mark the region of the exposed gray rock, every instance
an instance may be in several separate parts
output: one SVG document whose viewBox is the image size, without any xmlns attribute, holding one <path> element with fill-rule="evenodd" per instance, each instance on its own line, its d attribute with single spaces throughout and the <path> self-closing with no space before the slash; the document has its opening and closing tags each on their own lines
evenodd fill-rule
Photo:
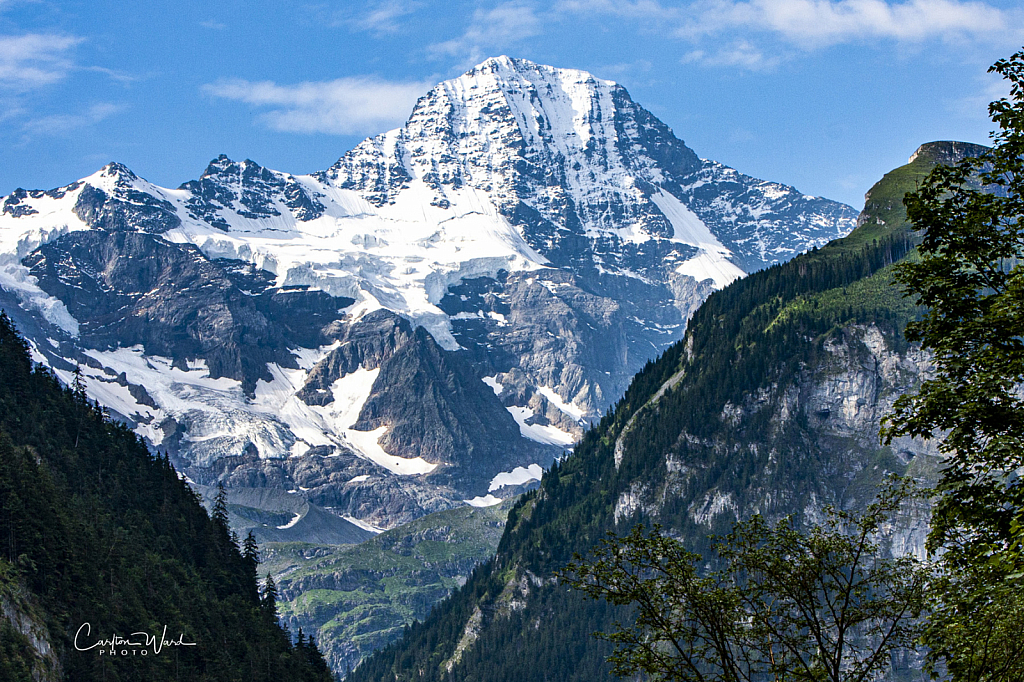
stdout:
<svg viewBox="0 0 1024 682">
<path fill-rule="evenodd" d="M 376 369 L 393 356 L 396 349 L 409 343 L 412 339 L 412 327 L 408 321 L 386 310 L 378 310 L 368 314 L 355 323 L 347 324 L 336 324 L 331 331 L 340 344 L 312 369 L 297 396 L 309 405 L 327 405 L 334 401 L 330 387 L 336 380 L 361 368 Z"/>
<path fill-rule="evenodd" d="M 687 443 L 685 462 L 667 454 L 664 478 L 656 485 L 636 485 L 618 497 L 615 520 L 627 518 L 637 510 L 656 517 L 668 499 L 690 499 L 694 490 L 703 490 L 688 506 L 688 515 L 694 524 L 718 531 L 725 529 L 741 517 L 759 512 L 773 518 L 783 510 L 815 523 L 823 519 L 825 504 L 844 509 L 861 509 L 874 498 L 882 473 L 906 470 L 926 486 L 934 483 L 940 459 L 934 440 L 903 438 L 883 448 L 878 437 L 882 419 L 891 412 L 895 399 L 918 386 L 933 371 L 930 357 L 913 346 L 897 350 L 890 335 L 874 325 L 852 325 L 822 342 L 825 352 L 815 364 L 804 367 L 796 382 L 751 392 L 742 404 L 726 403 L 719 417 L 727 429 L 741 430 L 733 439 L 702 439 L 684 432 L 679 439 Z M 887 539 L 896 550 L 924 557 L 929 514 L 928 503 L 908 502 Z M 734 481 L 724 478 L 708 489 L 702 473 L 716 460 L 729 461 L 741 455 L 762 464 L 738 499 Z M 770 425 L 754 437 L 740 434 L 756 413 L 758 423 Z M 809 472 L 807 480 L 793 480 L 792 470 Z M 772 481 L 787 480 L 787 487 L 776 487 Z M 620 440 L 629 440 L 628 427 Z"/>
<path fill-rule="evenodd" d="M 289 345 L 315 345 L 328 341 L 324 330 L 341 315 L 340 309 L 352 303 L 351 299 L 334 298 L 323 292 L 299 291 L 286 292 L 271 288 L 266 274 L 242 263 L 210 261 L 193 245 L 172 243 L 143 232 L 94 230 L 69 233 L 42 246 L 24 260 L 44 291 L 62 300 L 79 323 L 81 339 L 94 349 L 142 344 L 149 353 L 172 358 L 176 366 L 184 367 L 187 360 L 205 359 L 213 378 L 225 376 L 241 380 L 251 392 L 257 378 L 270 379 L 265 365 L 270 362 L 294 367 L 294 357 L 288 351 Z"/>
<path fill-rule="evenodd" d="M 374 536 L 373 532 L 364 529 L 311 503 L 302 496 L 276 488 L 263 487 L 259 488 L 233 487 L 225 489 L 227 509 L 229 513 L 229 525 L 241 538 L 251 531 L 258 542 L 301 542 L 328 545 L 358 544 Z M 208 510 L 212 509 L 219 488 L 194 484 L 194 488 L 200 493 Z"/>
<path fill-rule="evenodd" d="M 158 234 L 178 227 L 181 223 L 173 205 L 165 199 L 135 188 L 136 175 L 121 164 L 111 163 L 103 169 L 103 175 L 115 178 L 114 193 L 110 195 L 100 189 L 87 184 L 80 192 L 73 211 L 84 223 L 94 228 L 113 231 L 139 231 Z"/>
<path fill-rule="evenodd" d="M 30 661 L 32 678 L 37 682 L 57 682 L 64 679 L 62 664 L 50 638 L 46 618 L 29 589 L 22 586 L 19 581 L 6 576 L 0 587 L 0 625 L 9 625 L 27 644 Z M 19 642 L 8 642 L 6 646 L 18 647 Z"/>
<path fill-rule="evenodd" d="M 480 379 L 471 365 L 457 353 L 445 353 L 422 328 L 416 328 L 410 342 L 398 348 L 393 356 L 384 364 L 354 428 L 361 430 L 373 430 L 381 426 L 389 427 L 380 443 L 389 453 L 407 457 L 419 456 L 430 462 L 456 463 L 458 467 L 444 467 L 429 475 L 433 479 L 462 488 L 472 481 L 484 482 L 498 472 L 537 462 L 546 467 L 552 460 L 554 452 L 521 437 L 519 427 L 491 390 Z"/>
<path fill-rule="evenodd" d="M 192 197 L 186 202 L 190 215 L 220 229 L 227 230 L 231 227 L 223 212 L 233 212 L 244 218 L 263 218 L 281 216 L 276 203 L 290 210 L 297 220 L 304 221 L 312 220 L 322 215 L 325 209 L 322 203 L 291 176 L 267 169 L 248 159 L 240 163 L 232 161 L 225 154 L 212 161 L 199 180 L 184 183 L 179 189 L 188 190 Z"/>
</svg>

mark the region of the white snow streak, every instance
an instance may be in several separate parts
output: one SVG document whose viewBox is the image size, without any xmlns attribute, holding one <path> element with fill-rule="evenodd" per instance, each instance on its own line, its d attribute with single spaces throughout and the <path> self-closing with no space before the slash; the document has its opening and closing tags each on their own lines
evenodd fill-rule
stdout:
<svg viewBox="0 0 1024 682">
<path fill-rule="evenodd" d="M 487 507 L 496 505 L 501 503 L 502 500 L 490 494 L 483 496 L 478 496 L 469 500 L 464 500 L 465 503 L 474 507 Z"/>
<path fill-rule="evenodd" d="M 512 406 L 506 408 L 512 415 L 519 426 L 521 434 L 525 437 L 540 443 L 561 446 L 570 446 L 574 444 L 575 440 L 571 434 L 551 425 L 529 424 L 525 422 L 534 415 L 534 411 L 528 407 Z"/>
<path fill-rule="evenodd" d="M 374 526 L 359 519 L 348 515 L 342 515 L 343 519 L 362 529 L 378 534 L 384 531 L 384 529 Z"/>
<path fill-rule="evenodd" d="M 713 279 L 715 288 L 722 289 L 736 279 L 743 277 L 746 273 L 729 260 L 731 253 L 699 218 L 674 196 L 661 189 L 657 194 L 652 195 L 651 199 L 671 222 L 674 230 L 673 240 L 696 247 L 701 250 L 698 255 L 681 264 L 676 271 L 681 274 L 691 276 L 699 282 L 708 279 Z"/>
<path fill-rule="evenodd" d="M 298 513 L 295 513 L 293 518 L 287 523 L 283 525 L 277 526 L 278 529 L 287 529 L 295 526 L 302 517 L 302 515 Z"/>
<path fill-rule="evenodd" d="M 585 413 L 584 410 L 573 403 L 566 403 L 550 387 L 537 387 L 538 391 L 561 411 L 578 421 L 582 420 Z"/>
<path fill-rule="evenodd" d="M 512 471 L 499 473 L 491 481 L 488 490 L 489 493 L 506 486 L 512 486 L 521 485 L 533 480 L 540 480 L 543 474 L 543 468 L 538 464 L 534 463 L 526 467 L 516 467 Z"/>
<path fill-rule="evenodd" d="M 487 385 L 494 391 L 495 395 L 500 395 L 505 388 L 497 381 L 497 375 L 488 377 L 483 377 L 482 381 Z"/>
</svg>

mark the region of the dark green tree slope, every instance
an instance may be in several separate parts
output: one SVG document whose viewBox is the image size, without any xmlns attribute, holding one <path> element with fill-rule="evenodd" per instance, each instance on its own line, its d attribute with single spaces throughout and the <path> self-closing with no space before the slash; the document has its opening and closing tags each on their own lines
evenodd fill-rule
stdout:
<svg viewBox="0 0 1024 682">
<path fill-rule="evenodd" d="M 584 554 L 609 531 L 621 533 L 642 517 L 670 527 L 693 552 L 707 553 L 710 533 L 727 531 L 736 520 L 759 510 L 770 518 L 819 514 L 825 503 L 848 509 L 861 508 L 873 498 L 877 485 L 888 472 L 928 477 L 935 464 L 917 442 L 879 446 L 878 423 L 897 395 L 917 384 L 922 363 L 902 339 L 901 329 L 919 313 L 892 285 L 891 266 L 911 253 L 915 238 L 907 224 L 902 199 L 935 164 L 978 153 L 982 148 L 958 143 L 933 143 L 923 146 L 910 163 L 887 174 L 869 193 L 857 229 L 849 236 L 786 263 L 752 275 L 711 296 L 692 318 L 685 339 L 640 371 L 623 398 L 582 440 L 572 455 L 546 474 L 539 489 L 512 510 L 495 559 L 478 569 L 467 585 L 406 632 L 403 640 L 369 658 L 353 673 L 352 680 L 593 681 L 612 677 L 605 661 L 610 645 L 589 635 L 629 616 L 601 602 L 589 602 L 551 577 L 577 552 Z M 900 539 L 923 538 L 927 512 L 903 518 Z M 831 404 L 828 396 L 836 393 L 861 399 Z"/>
<path fill-rule="evenodd" d="M 260 605 L 254 558 L 242 556 L 224 521 L 211 520 L 197 498 L 164 458 L 153 456 L 130 430 L 107 419 L 80 389 L 63 387 L 48 370 L 32 365 L 27 346 L 6 315 L 0 314 L 0 603 L 0 680 L 29 680 L 34 670 L 45 679 L 158 681 L 163 680 L 278 680 L 327 681 L 331 676 L 314 643 L 304 639 L 294 646 L 274 615 Z M 151 646 L 124 656 L 75 649 L 75 636 L 86 622 L 90 627 L 78 636 L 81 647 L 117 635 L 138 640 L 137 631 L 162 636 L 166 625 L 167 639 L 194 642 L 195 646 L 164 646 L 158 654 Z"/>
</svg>

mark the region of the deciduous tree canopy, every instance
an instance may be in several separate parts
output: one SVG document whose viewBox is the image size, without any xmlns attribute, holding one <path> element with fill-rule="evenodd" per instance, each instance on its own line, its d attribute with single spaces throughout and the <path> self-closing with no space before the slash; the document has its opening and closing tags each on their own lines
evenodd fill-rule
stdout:
<svg viewBox="0 0 1024 682">
<path fill-rule="evenodd" d="M 938 166 L 905 201 L 910 219 L 922 235 L 920 258 L 899 265 L 896 280 L 928 310 L 922 319 L 907 326 L 906 337 L 934 353 L 935 377 L 925 382 L 918 393 L 901 397 L 883 435 L 888 439 L 904 434 L 937 439 L 947 457 L 940 481 L 930 543 L 931 550 L 942 551 L 944 574 L 935 587 L 934 614 L 927 638 L 936 665 L 945 665 L 956 680 L 1024 680 L 1024 645 L 1019 633 L 1024 624 L 1021 542 L 1024 517 L 1024 482 L 1019 475 L 1024 465 L 1024 101 L 1024 51 L 991 67 L 1010 83 L 1010 96 L 990 104 L 990 114 L 998 127 L 991 152 L 952 166 Z"/>
</svg>

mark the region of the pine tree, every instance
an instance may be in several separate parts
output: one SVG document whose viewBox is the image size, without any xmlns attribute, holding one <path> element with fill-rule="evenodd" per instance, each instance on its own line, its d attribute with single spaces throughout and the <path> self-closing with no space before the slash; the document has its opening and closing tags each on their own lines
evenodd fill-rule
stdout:
<svg viewBox="0 0 1024 682">
<path fill-rule="evenodd" d="M 260 562 L 260 556 L 257 542 L 251 530 L 247 534 L 243 544 L 243 549 L 242 553 L 244 558 L 251 568 L 252 575 L 255 576 L 257 567 Z"/>
<path fill-rule="evenodd" d="M 226 492 L 223 483 L 218 483 L 218 492 L 215 498 L 211 518 L 226 529 L 228 528 L 228 517 L 226 501 Z"/>
<path fill-rule="evenodd" d="M 270 615 L 273 619 L 277 619 L 276 605 L 278 594 L 276 584 L 271 574 L 267 572 L 261 605 L 264 611 Z"/>
<path fill-rule="evenodd" d="M 81 366 L 77 363 L 73 371 L 73 377 L 72 388 L 75 396 L 78 409 L 76 411 L 76 432 L 74 448 L 77 449 L 80 440 L 83 416 L 81 406 L 88 406 L 88 401 Z"/>
<path fill-rule="evenodd" d="M 87 400 L 86 395 L 85 383 L 80 364 L 77 363 L 72 373 L 73 377 L 72 387 L 75 394 L 79 399 L 84 401 Z"/>
</svg>

